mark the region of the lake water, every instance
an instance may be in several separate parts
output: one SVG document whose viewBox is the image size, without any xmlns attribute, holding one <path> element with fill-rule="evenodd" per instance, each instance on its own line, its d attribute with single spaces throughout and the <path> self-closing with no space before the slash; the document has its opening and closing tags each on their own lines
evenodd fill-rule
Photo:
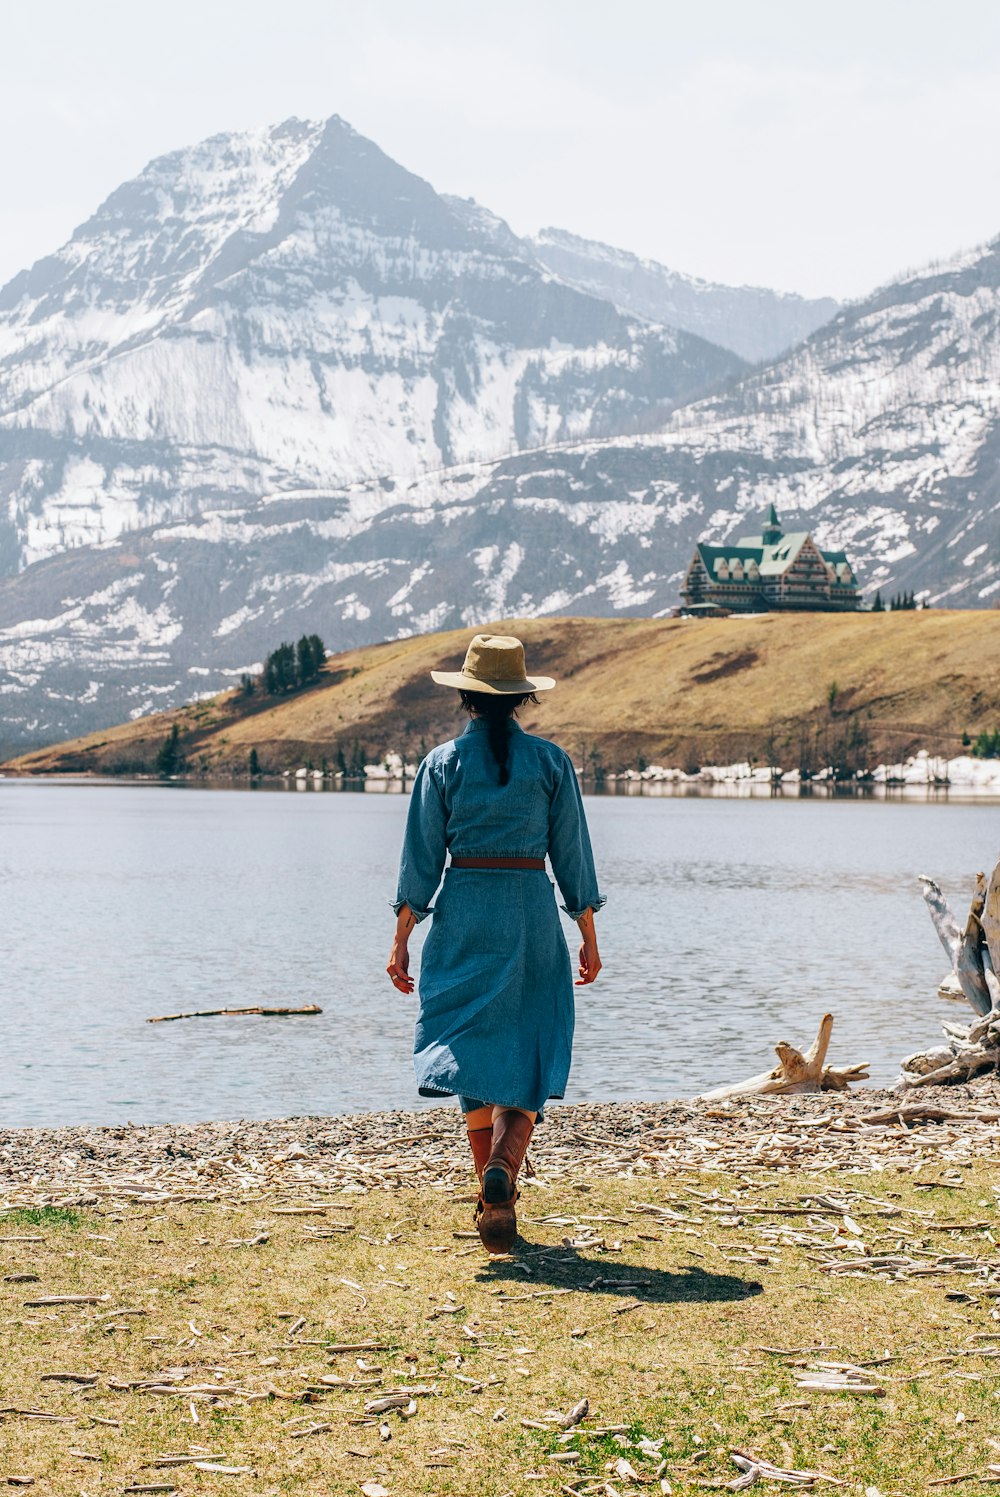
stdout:
<svg viewBox="0 0 1000 1497">
<path fill-rule="evenodd" d="M 393 990 L 384 972 L 393 920 L 389 907 L 407 800 L 397 795 L 327 795 L 0 780 L 0 1124 L 149 1122 L 288 1115 L 418 1106 L 409 1059 L 415 1003 Z M 607 906 L 598 919 L 605 969 L 596 985 L 578 991 L 577 1037 L 568 1101 L 683 1096 L 771 1065 L 775 1040 L 807 1044 L 826 1008 L 836 1014 L 832 1061 L 872 1061 L 872 1082 L 890 1083 L 904 1054 L 939 1040 L 939 1019 L 960 1012 L 934 995 L 946 965 L 915 882 L 922 871 L 936 876 L 964 916 L 974 872 L 992 865 L 1000 848 L 1000 805 L 788 800 L 592 797 L 586 801 Z M 320 1003 L 322 1016 L 296 1019 L 202 1019 L 150 1026 L 147 1017 L 184 1010 L 251 1004 L 297 1005 Z"/>
</svg>

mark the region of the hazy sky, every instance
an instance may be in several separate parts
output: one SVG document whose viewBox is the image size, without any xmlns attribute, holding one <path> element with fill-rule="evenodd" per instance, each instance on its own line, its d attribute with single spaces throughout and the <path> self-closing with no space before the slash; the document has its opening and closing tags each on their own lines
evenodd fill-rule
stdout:
<svg viewBox="0 0 1000 1497">
<path fill-rule="evenodd" d="M 62 243 L 105 195 L 154 156 L 218 132 L 337 113 L 438 189 L 478 198 L 524 234 L 549 223 L 610 242 L 710 279 L 856 297 L 900 271 L 1000 234 L 1000 4 L 995 0 L 504 0 L 284 0 L 87 0 L 0 0 L 0 281 Z"/>
</svg>

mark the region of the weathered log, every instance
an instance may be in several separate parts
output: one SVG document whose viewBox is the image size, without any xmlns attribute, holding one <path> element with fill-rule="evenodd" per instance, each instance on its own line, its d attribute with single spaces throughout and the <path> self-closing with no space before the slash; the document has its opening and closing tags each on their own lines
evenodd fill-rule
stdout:
<svg viewBox="0 0 1000 1497">
<path fill-rule="evenodd" d="M 980 873 L 976 877 L 976 886 L 969 914 L 956 957 L 955 970 L 964 993 L 973 1009 L 982 1016 L 988 1014 L 992 1007 L 991 995 L 986 981 L 982 950 L 984 943 L 981 917 L 984 907 L 987 888 L 987 882 L 984 874 Z"/>
<path fill-rule="evenodd" d="M 924 875 L 919 879 L 939 939 L 953 957 L 954 975 L 939 987 L 940 996 L 950 996 L 956 982 L 977 1017 L 966 1026 L 946 1022 L 942 1024 L 947 1043 L 904 1058 L 900 1085 L 907 1088 L 966 1081 L 987 1071 L 1000 1069 L 1000 983 L 996 970 L 1000 947 L 1000 862 L 988 882 L 984 874 L 977 874 L 970 910 L 964 929 L 960 930 L 937 885 Z"/>
<path fill-rule="evenodd" d="M 962 931 L 939 885 L 927 875 L 921 875 L 918 880 L 934 926 L 951 964 L 954 969 L 962 936 Z"/>
<path fill-rule="evenodd" d="M 715 1101 L 743 1095 L 783 1095 L 830 1090 L 845 1090 L 853 1080 L 868 1079 L 868 1063 L 838 1068 L 825 1066 L 825 1062 L 834 1020 L 830 1013 L 822 1018 L 816 1037 L 805 1054 L 786 1042 L 780 1042 L 775 1048 L 779 1063 L 774 1069 L 751 1077 L 744 1081 L 718 1087 L 701 1094 L 703 1100 Z"/>
<path fill-rule="evenodd" d="M 966 998 L 956 974 L 952 969 L 942 980 L 938 987 L 938 997 L 943 1000 L 954 1002 L 966 1003 Z"/>
<path fill-rule="evenodd" d="M 980 920 L 989 959 L 989 969 L 995 974 L 1000 975 L 1000 861 L 994 869 L 987 888 L 983 909 Z"/>
<path fill-rule="evenodd" d="M 938 986 L 938 997 L 950 1001 L 967 1001 L 955 968 L 962 939 L 962 930 L 937 882 L 925 874 L 918 877 L 934 928 L 949 959 L 950 970 Z"/>
<path fill-rule="evenodd" d="M 148 1023 L 164 1022 L 197 1017 L 255 1015 L 259 1016 L 280 1017 L 318 1014 L 322 1012 L 322 1008 L 314 1003 L 298 1007 L 276 1007 L 254 1006 L 238 1008 L 227 1008 L 203 1011 L 192 1011 L 147 1018 Z"/>
</svg>

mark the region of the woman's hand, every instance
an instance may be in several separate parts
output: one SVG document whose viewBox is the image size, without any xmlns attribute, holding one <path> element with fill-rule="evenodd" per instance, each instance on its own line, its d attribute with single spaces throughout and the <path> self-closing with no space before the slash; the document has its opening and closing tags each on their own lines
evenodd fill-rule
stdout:
<svg viewBox="0 0 1000 1497">
<path fill-rule="evenodd" d="M 395 987 L 400 991 L 407 994 L 412 993 L 414 988 L 414 980 L 409 974 L 409 955 L 407 945 L 394 940 L 388 965 L 386 969 Z"/>
<path fill-rule="evenodd" d="M 577 986 L 588 985 L 595 980 L 602 967 L 602 963 L 599 954 L 594 921 L 593 911 L 588 909 L 578 922 L 582 937 L 582 942 L 579 954 L 579 976 L 575 984 Z"/>
<path fill-rule="evenodd" d="M 408 944 L 409 934 L 416 922 L 411 910 L 404 904 L 400 909 L 397 919 L 397 928 L 386 970 L 394 986 L 403 993 L 410 994 L 414 991 L 414 981 L 409 972 L 409 959 Z"/>
</svg>

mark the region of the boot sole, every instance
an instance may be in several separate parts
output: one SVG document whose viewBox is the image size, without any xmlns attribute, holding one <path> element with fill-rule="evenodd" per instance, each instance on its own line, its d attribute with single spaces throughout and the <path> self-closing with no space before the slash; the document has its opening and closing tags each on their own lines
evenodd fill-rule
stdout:
<svg viewBox="0 0 1000 1497">
<path fill-rule="evenodd" d="M 514 1195 L 509 1176 L 504 1168 L 495 1167 L 486 1169 L 483 1178 L 483 1198 L 489 1205 L 506 1205 L 513 1201 Z"/>
<path fill-rule="evenodd" d="M 491 1255 L 512 1253 L 517 1239 L 517 1226 L 515 1212 L 513 1206 L 505 1207 L 487 1207 L 478 1215 L 476 1224 L 483 1246 Z"/>
</svg>

